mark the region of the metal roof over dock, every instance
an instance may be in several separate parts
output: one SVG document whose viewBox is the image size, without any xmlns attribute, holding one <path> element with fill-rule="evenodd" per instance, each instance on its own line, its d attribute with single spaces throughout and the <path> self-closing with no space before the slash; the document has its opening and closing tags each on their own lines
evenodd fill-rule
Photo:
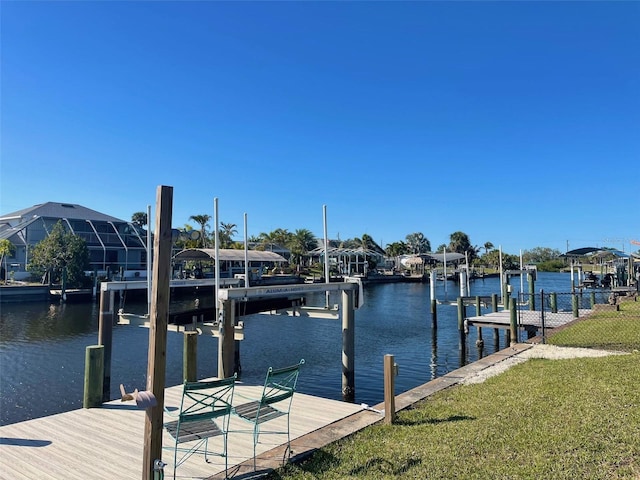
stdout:
<svg viewBox="0 0 640 480">
<path fill-rule="evenodd" d="M 220 261 L 230 261 L 245 262 L 245 252 L 249 262 L 274 262 L 278 263 L 287 261 L 284 257 L 274 252 L 268 251 L 251 250 L 233 249 L 218 249 L 218 257 Z M 214 261 L 216 257 L 216 250 L 205 248 L 194 248 L 190 249 L 186 249 L 176 254 L 173 258 L 175 260 L 205 260 Z"/>
</svg>

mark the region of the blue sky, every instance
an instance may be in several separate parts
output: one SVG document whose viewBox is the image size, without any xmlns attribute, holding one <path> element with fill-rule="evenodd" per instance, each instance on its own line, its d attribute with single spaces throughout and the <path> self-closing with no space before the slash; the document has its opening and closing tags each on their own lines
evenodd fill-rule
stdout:
<svg viewBox="0 0 640 480">
<path fill-rule="evenodd" d="M 220 221 L 238 224 L 238 239 L 242 239 L 244 213 L 248 214 L 249 236 L 283 227 L 292 232 L 303 227 L 323 237 L 322 207 L 326 204 L 329 237 L 346 239 L 369 234 L 382 246 L 422 231 L 435 249 L 455 231 L 464 231 L 477 246 L 489 241 L 509 253 L 541 246 L 559 249 L 604 245 L 635 252 L 631 239 L 640 240 L 640 2 L 93 2 L 1 2 L 1 214 L 49 201 L 76 203 L 126 220 L 155 202 L 157 185 L 173 186 L 173 227 L 182 227 L 192 214 L 213 214 L 213 199 L 218 197 Z"/>
</svg>

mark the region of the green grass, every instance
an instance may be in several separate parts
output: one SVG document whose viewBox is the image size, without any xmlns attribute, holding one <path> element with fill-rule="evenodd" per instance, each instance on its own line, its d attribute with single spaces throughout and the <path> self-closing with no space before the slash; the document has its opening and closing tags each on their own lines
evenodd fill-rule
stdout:
<svg viewBox="0 0 640 480">
<path fill-rule="evenodd" d="M 563 346 L 596 348 L 610 350 L 627 351 L 640 350 L 640 302 L 623 302 L 620 306 L 620 312 L 611 311 L 595 313 L 588 318 L 577 323 L 572 326 L 550 336 L 547 343 Z"/>
<path fill-rule="evenodd" d="M 620 312 L 603 312 L 562 331 L 552 337 L 553 343 L 630 351 L 630 355 L 562 360 L 530 360 L 480 384 L 454 387 L 438 393 L 410 409 L 400 412 L 394 425 L 377 424 L 319 450 L 303 463 L 288 465 L 271 473 L 269 479 L 426 479 L 640 479 L 640 354 L 638 350 L 640 335 L 640 302 L 622 303 Z"/>
<path fill-rule="evenodd" d="M 290 464 L 270 474 L 269 479 L 381 479 L 404 478 L 420 479 L 453 478 L 488 479 L 624 479 L 640 479 L 640 354 L 610 357 L 564 360 L 531 360 L 481 384 L 456 387 L 440 392 L 412 409 L 400 412 L 395 425 L 375 425 L 318 451 L 302 464 Z"/>
</svg>

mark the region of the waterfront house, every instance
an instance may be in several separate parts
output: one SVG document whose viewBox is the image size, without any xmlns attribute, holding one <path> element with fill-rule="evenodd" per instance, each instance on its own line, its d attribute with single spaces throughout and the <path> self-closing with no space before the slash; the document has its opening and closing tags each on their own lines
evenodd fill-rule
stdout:
<svg viewBox="0 0 640 480">
<path fill-rule="evenodd" d="M 121 269 L 125 271 L 145 271 L 147 258 L 146 245 L 146 231 L 137 227 L 126 221 L 98 212 L 77 204 L 51 202 L 47 202 L 0 216 L 0 239 L 8 239 L 14 246 L 13 255 L 7 259 L 6 264 L 10 275 L 16 280 L 23 280 L 30 276 L 26 269 L 29 259 L 29 250 L 48 235 L 54 224 L 61 220 L 68 230 L 85 241 L 90 255 L 91 270 L 102 272 L 116 272 Z"/>
</svg>

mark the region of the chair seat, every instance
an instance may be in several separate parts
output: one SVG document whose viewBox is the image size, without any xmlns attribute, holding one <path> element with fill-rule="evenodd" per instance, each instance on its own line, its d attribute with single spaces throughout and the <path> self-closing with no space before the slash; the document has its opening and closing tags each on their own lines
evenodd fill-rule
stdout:
<svg viewBox="0 0 640 480">
<path fill-rule="evenodd" d="M 170 435 L 180 443 L 203 439 L 218 436 L 224 433 L 211 419 L 192 422 L 181 422 L 179 435 L 177 438 L 176 436 L 178 421 L 169 422 L 164 425 Z"/>
<path fill-rule="evenodd" d="M 234 407 L 234 412 L 239 416 L 247 420 L 260 424 L 274 419 L 287 414 L 268 405 L 263 404 L 259 401 L 254 401 Z"/>
</svg>

